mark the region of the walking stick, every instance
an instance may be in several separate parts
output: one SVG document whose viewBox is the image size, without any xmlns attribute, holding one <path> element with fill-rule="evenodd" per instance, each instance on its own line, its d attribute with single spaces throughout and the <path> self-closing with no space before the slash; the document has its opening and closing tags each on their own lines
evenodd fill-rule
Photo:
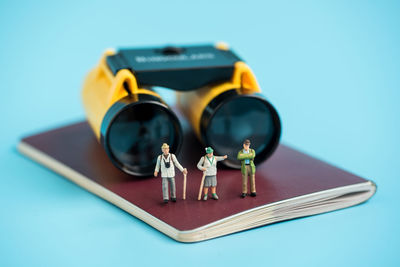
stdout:
<svg viewBox="0 0 400 267">
<path fill-rule="evenodd" d="M 198 196 L 198 200 L 199 200 L 201 199 L 202 191 L 204 183 L 205 175 L 206 177 L 206 173 L 204 170 L 200 186 L 200 188 Z"/>
<path fill-rule="evenodd" d="M 186 198 L 186 186 L 187 178 L 187 174 L 184 174 L 183 189 L 183 200 L 187 199 Z"/>
</svg>

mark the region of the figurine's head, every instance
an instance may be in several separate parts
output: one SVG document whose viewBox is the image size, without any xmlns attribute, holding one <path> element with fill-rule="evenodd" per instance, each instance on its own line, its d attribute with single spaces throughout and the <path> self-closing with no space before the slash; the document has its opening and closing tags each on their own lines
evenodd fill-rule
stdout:
<svg viewBox="0 0 400 267">
<path fill-rule="evenodd" d="M 211 147 L 207 147 L 205 150 L 207 154 L 208 157 L 212 157 L 213 155 L 213 149 Z"/>
<path fill-rule="evenodd" d="M 246 139 L 243 144 L 243 148 L 246 150 L 248 150 L 250 147 L 250 140 Z"/>
<path fill-rule="evenodd" d="M 162 147 L 161 148 L 163 153 L 166 155 L 169 153 L 169 145 L 167 143 L 163 143 Z"/>
</svg>

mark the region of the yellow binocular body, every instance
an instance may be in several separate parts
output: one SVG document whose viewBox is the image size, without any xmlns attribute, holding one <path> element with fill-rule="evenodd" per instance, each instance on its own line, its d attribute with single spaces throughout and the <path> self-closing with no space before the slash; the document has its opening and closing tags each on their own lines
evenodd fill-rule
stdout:
<svg viewBox="0 0 400 267">
<path fill-rule="evenodd" d="M 157 86 L 168 87 L 176 90 L 178 107 L 190 123 L 198 139 L 206 146 L 212 146 L 217 154 L 228 154 L 229 159 L 224 164 L 240 169 L 240 163 L 234 158 L 244 139 L 253 139 L 255 145 L 260 147 L 258 156 L 259 162 L 266 159 L 278 145 L 280 134 L 280 122 L 277 113 L 270 103 L 259 94 L 261 90 L 252 71 L 246 64 L 224 45 L 211 46 L 175 47 L 158 48 L 130 49 L 117 51 L 108 50 L 104 53 L 96 67 L 90 71 L 84 82 L 82 97 L 88 121 L 96 137 L 103 146 L 114 165 L 127 173 L 140 176 L 151 175 L 162 143 L 168 143 L 174 153 L 178 154 L 183 140 L 183 135 L 179 120 L 172 110 L 151 87 Z M 260 121 L 266 120 L 265 128 Z"/>
<path fill-rule="evenodd" d="M 109 49 L 104 53 L 96 67 L 89 72 L 84 82 L 82 93 L 83 102 L 87 116 L 87 119 L 94 133 L 99 141 L 101 136 L 100 130 L 101 128 L 101 124 L 105 115 L 112 105 L 119 100 L 130 95 L 135 99 L 140 94 L 148 94 L 156 97 L 161 100 L 161 98 L 158 94 L 151 90 L 139 88 L 135 77 L 132 72 L 126 69 L 122 69 L 115 75 L 112 74 L 106 62 L 107 56 L 114 55 L 116 51 Z M 126 89 L 129 88 L 130 92 Z"/>
<path fill-rule="evenodd" d="M 239 95 L 248 95 L 261 92 L 261 91 L 254 75 L 250 68 L 243 62 L 236 62 L 234 66 L 234 70 L 232 78 L 228 81 L 216 84 L 209 85 L 189 92 L 176 92 L 177 96 L 177 106 L 189 121 L 197 137 L 201 139 L 200 125 L 202 112 L 213 99 L 225 92 L 233 90 Z"/>
</svg>

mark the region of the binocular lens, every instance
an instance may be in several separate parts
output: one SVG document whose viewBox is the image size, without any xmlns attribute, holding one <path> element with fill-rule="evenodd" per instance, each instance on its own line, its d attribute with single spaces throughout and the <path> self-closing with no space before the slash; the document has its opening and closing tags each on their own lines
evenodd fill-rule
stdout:
<svg viewBox="0 0 400 267">
<path fill-rule="evenodd" d="M 125 97 L 114 104 L 107 113 L 102 124 L 101 130 L 102 136 L 101 135 L 102 143 L 113 163 L 126 172 L 135 175 L 149 175 L 153 173 L 156 162 L 155 160 L 160 153 L 160 144 L 164 143 L 168 143 L 173 151 L 179 151 L 182 140 L 182 131 L 178 119 L 170 109 L 157 98 L 150 95 L 139 95 L 139 99 L 135 101 L 131 96 Z"/>
<path fill-rule="evenodd" d="M 243 141 L 247 139 L 251 140 L 251 147 L 256 151 L 255 164 L 261 162 L 270 156 L 277 146 L 279 142 L 281 129 L 279 117 L 272 105 L 261 96 L 257 95 L 238 95 L 235 90 L 230 90 L 218 96 L 209 103 L 202 116 L 201 121 L 201 132 L 204 143 L 214 148 L 216 154 L 221 155 L 228 155 L 228 159 L 223 162 L 228 166 L 236 168 L 240 168 L 240 162 L 236 159 L 238 151 L 243 147 Z"/>
</svg>

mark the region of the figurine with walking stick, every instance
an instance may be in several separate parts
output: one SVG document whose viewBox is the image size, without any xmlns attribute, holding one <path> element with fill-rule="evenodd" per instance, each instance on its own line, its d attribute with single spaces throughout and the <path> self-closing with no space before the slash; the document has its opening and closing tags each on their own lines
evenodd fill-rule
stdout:
<svg viewBox="0 0 400 267">
<path fill-rule="evenodd" d="M 203 171 L 203 174 L 199 191 L 198 200 L 202 199 L 201 198 L 202 188 L 204 191 L 204 195 L 203 200 L 207 201 L 208 197 L 208 191 L 211 186 L 211 197 L 216 200 L 218 200 L 218 196 L 216 193 L 217 180 L 216 173 L 217 175 L 217 170 L 216 166 L 218 161 L 221 161 L 227 158 L 227 155 L 221 156 L 213 156 L 213 150 L 210 146 L 205 149 L 206 155 L 201 158 L 197 165 L 199 170 Z M 204 185 L 204 190 L 203 188 Z"/>
<path fill-rule="evenodd" d="M 168 203 L 169 199 L 169 192 L 168 187 L 170 188 L 171 194 L 171 200 L 176 203 L 176 198 L 175 175 L 175 165 L 184 175 L 184 186 L 183 199 L 185 199 L 186 179 L 187 169 L 182 167 L 178 161 L 175 155 L 169 152 L 169 144 L 164 143 L 161 148 L 163 153 L 159 156 L 158 156 L 154 174 L 156 178 L 160 169 L 161 169 L 162 185 L 163 199 L 164 203 Z"/>
</svg>

